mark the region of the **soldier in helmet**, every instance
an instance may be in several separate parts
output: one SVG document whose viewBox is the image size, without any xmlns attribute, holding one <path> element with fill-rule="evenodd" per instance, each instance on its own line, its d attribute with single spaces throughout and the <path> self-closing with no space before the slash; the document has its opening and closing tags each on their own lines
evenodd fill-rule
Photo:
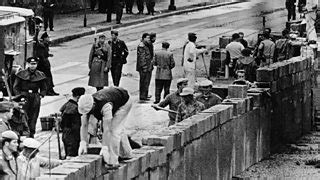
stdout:
<svg viewBox="0 0 320 180">
<path fill-rule="evenodd" d="M 23 107 L 24 111 L 27 113 L 28 119 L 28 123 L 30 130 L 30 137 L 33 137 L 35 133 L 35 128 L 37 119 L 39 114 L 40 106 L 40 101 L 46 94 L 47 89 L 46 84 L 46 77 L 44 73 L 40 71 L 37 70 L 38 58 L 32 57 L 27 59 L 27 64 L 28 68 L 17 73 L 13 89 L 16 95 L 24 95 L 26 98 L 26 102 Z"/>
<path fill-rule="evenodd" d="M 17 149 L 18 151 L 18 136 L 13 131 L 9 130 L 7 131 L 6 131 L 1 134 L 2 148 L 2 154 L 0 157 L 0 179 L 8 179 L 13 180 L 17 179 L 18 167 L 16 157 L 17 159 L 18 154 Z"/>
</svg>

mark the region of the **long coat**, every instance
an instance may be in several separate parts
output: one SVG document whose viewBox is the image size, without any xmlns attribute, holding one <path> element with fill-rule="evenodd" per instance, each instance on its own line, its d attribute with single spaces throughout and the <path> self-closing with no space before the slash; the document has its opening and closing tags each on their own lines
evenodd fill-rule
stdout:
<svg viewBox="0 0 320 180">
<path fill-rule="evenodd" d="M 162 50 L 160 51 L 155 53 L 155 58 L 154 65 L 157 66 L 156 75 L 155 79 L 167 80 L 171 80 L 172 78 L 172 73 L 171 68 L 172 70 L 175 66 L 175 63 L 173 57 L 173 53 L 170 52 L 166 50 Z"/>
<path fill-rule="evenodd" d="M 149 48 L 144 42 L 140 42 L 137 49 L 137 59 L 136 70 L 140 72 L 140 71 L 145 72 L 151 71 L 153 70 L 152 55 Z"/>
<path fill-rule="evenodd" d="M 108 43 L 104 43 L 102 46 L 98 44 L 93 44 L 93 45 L 90 52 L 88 65 L 90 70 L 89 75 L 89 81 L 88 85 L 90 86 L 97 87 L 101 87 L 108 86 L 108 72 L 111 67 L 111 60 L 112 54 L 110 45 Z"/>
</svg>

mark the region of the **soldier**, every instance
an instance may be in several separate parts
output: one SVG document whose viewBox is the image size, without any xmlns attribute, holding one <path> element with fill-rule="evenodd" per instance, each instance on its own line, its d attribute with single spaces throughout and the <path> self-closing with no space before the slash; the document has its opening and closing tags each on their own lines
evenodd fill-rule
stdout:
<svg viewBox="0 0 320 180">
<path fill-rule="evenodd" d="M 45 74 L 46 78 L 47 88 L 47 94 L 45 95 L 53 96 L 60 95 L 54 91 L 53 86 L 54 88 L 53 77 L 51 71 L 51 66 L 50 62 L 48 58 L 53 56 L 54 55 L 49 53 L 49 48 L 50 38 L 47 32 L 44 32 L 41 37 L 41 40 L 37 42 L 36 43 L 36 50 L 35 56 L 39 58 L 37 69 Z"/>
<path fill-rule="evenodd" d="M 1 134 L 2 138 L 1 137 L 2 145 L 2 154 L 0 158 L 0 179 L 4 179 L 17 180 L 18 166 L 16 158 L 17 158 L 18 154 L 17 149 L 18 151 L 18 136 L 13 131 L 7 130 L 9 131 L 6 131 Z"/>
<path fill-rule="evenodd" d="M 43 7 L 43 11 L 44 27 L 44 31 L 46 31 L 48 27 L 48 23 L 49 25 L 50 31 L 54 31 L 54 27 L 53 22 L 54 12 L 55 4 L 56 4 L 55 0 L 43 0 L 43 4 L 42 2 Z"/>
<path fill-rule="evenodd" d="M 78 101 L 81 96 L 85 94 L 85 88 L 81 87 L 77 87 L 77 88 L 72 89 L 72 96 L 60 109 L 61 115 L 62 113 L 61 127 L 63 132 L 62 136 L 62 140 L 64 144 L 65 151 L 66 157 L 75 156 L 77 156 L 79 147 L 80 139 L 80 135 L 81 117 L 80 113 L 78 111 Z"/>
<path fill-rule="evenodd" d="M 204 104 L 205 108 L 206 109 L 207 109 L 217 104 L 220 104 L 222 100 L 223 99 L 216 94 L 212 92 L 212 81 L 208 80 L 204 80 L 199 83 L 199 88 L 200 94 L 197 94 L 195 99 L 200 102 Z"/>
<path fill-rule="evenodd" d="M 139 12 L 137 13 L 139 14 L 143 14 L 144 8 L 144 0 L 136 0 L 137 7 Z"/>
<path fill-rule="evenodd" d="M 125 5 L 125 1 L 124 3 L 125 0 L 117 0 L 115 1 L 114 2 L 114 6 L 116 14 L 116 24 L 121 24 L 122 14 L 123 16 L 123 9 Z"/>
<path fill-rule="evenodd" d="M 109 70 L 111 67 L 111 59 L 112 55 L 111 52 L 111 48 L 109 44 L 105 42 L 106 38 L 104 34 L 100 34 L 102 35 L 99 35 L 99 39 L 97 43 L 96 40 L 92 46 L 89 56 L 89 62 L 88 64 L 90 72 L 89 73 L 89 80 L 88 85 L 94 87 L 96 87 L 97 91 L 101 89 L 103 89 L 104 86 L 108 86 L 108 74 Z"/>
<path fill-rule="evenodd" d="M 122 65 L 127 63 L 127 61 L 126 59 L 129 53 L 128 49 L 124 41 L 118 39 L 118 31 L 112 30 L 111 33 L 112 41 L 108 43 L 110 44 L 112 49 L 111 72 L 112 77 L 114 86 L 119 86 L 122 73 L 122 67 L 124 66 Z"/>
<path fill-rule="evenodd" d="M 154 15 L 154 13 L 155 9 L 154 11 L 155 4 L 155 0 L 150 0 L 146 1 L 146 6 L 148 11 L 147 15 L 151 15 L 149 14 L 153 15 Z"/>
<path fill-rule="evenodd" d="M 156 104 L 160 102 L 162 89 L 164 89 L 164 98 L 168 95 L 170 91 L 170 87 L 172 79 L 172 74 L 171 69 L 175 68 L 175 63 L 173 57 L 173 53 L 168 51 L 168 49 L 170 45 L 168 42 L 163 42 L 162 45 L 162 50 L 158 52 L 155 53 L 155 56 L 154 65 L 157 66 L 155 81 L 156 84 L 155 89 L 155 100 L 154 104 Z"/>
<path fill-rule="evenodd" d="M 192 88 L 188 87 L 185 87 L 180 94 L 181 98 L 182 96 L 182 100 L 181 104 L 178 107 L 176 118 L 176 123 L 180 122 L 187 118 L 199 113 L 200 112 L 205 109 L 205 108 L 204 104 L 195 100 L 194 95 L 194 91 Z"/>
<path fill-rule="evenodd" d="M 158 106 L 163 108 L 169 105 L 169 109 L 175 111 L 179 110 L 178 109 L 179 104 L 180 105 L 182 100 L 180 94 L 181 93 L 183 88 L 187 87 L 188 83 L 188 79 L 184 78 L 181 78 L 177 80 L 177 86 L 178 90 L 176 92 L 172 93 L 165 97 L 165 99 L 157 105 L 152 106 L 155 110 L 159 110 Z M 169 122 L 168 126 L 175 124 L 176 114 L 177 113 L 169 112 Z"/>
<path fill-rule="evenodd" d="M 28 119 L 28 125 L 30 129 L 30 137 L 34 137 L 35 131 L 36 122 L 39 114 L 40 106 L 40 101 L 45 95 L 47 90 L 46 85 L 46 78 L 45 74 L 40 71 L 37 70 L 38 58 L 33 57 L 26 59 L 28 68 L 17 73 L 13 89 L 16 95 L 24 95 L 26 98 L 26 102 L 24 106 L 23 107 L 24 111 L 27 113 Z"/>
<path fill-rule="evenodd" d="M 38 141 L 32 138 L 27 138 L 23 141 L 23 145 L 24 147 L 22 152 L 17 158 L 18 170 L 18 174 L 17 176 L 19 180 L 28 179 L 35 179 L 40 176 L 40 167 L 53 168 L 62 164 L 62 161 L 60 160 L 49 159 L 44 157 L 41 157 L 37 155 L 39 152 L 39 147 L 42 145 Z"/>
<path fill-rule="evenodd" d="M 126 13 L 128 14 L 132 14 L 133 13 L 132 10 L 134 2 L 134 0 L 126 0 Z"/>
<path fill-rule="evenodd" d="M 153 67 L 152 60 L 152 55 L 149 47 L 151 43 L 150 40 L 150 36 L 147 32 L 142 35 L 142 39 L 137 49 L 137 60 L 136 69 L 139 73 L 140 77 L 139 89 L 140 95 L 139 97 L 141 101 L 146 101 L 150 100 L 151 96 L 148 95 L 148 91 L 151 79 Z"/>
<path fill-rule="evenodd" d="M 104 161 L 111 169 L 119 167 L 119 163 L 118 158 L 126 159 L 131 158 L 131 152 L 132 150 L 129 143 L 127 135 L 124 134 L 124 126 L 127 116 L 131 109 L 132 104 L 129 93 L 125 89 L 117 87 L 109 87 L 95 93 L 91 95 L 84 95 L 80 97 L 78 109 L 80 114 L 82 114 L 81 119 L 81 137 L 80 146 L 78 151 L 79 155 L 87 153 L 88 137 L 88 122 L 90 115 L 92 115 L 99 120 L 102 120 L 103 127 L 102 148 L 100 153 L 103 157 Z"/>
</svg>

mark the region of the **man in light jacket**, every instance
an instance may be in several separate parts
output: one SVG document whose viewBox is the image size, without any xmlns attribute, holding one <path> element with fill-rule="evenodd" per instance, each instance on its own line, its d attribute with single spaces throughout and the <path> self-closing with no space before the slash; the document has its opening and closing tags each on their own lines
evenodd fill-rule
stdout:
<svg viewBox="0 0 320 180">
<path fill-rule="evenodd" d="M 206 52 L 206 49 L 197 49 L 196 46 L 196 41 L 197 37 L 195 33 L 190 33 L 188 34 L 188 38 L 189 42 L 186 45 L 184 51 L 183 65 L 184 69 L 184 77 L 188 79 L 189 81 L 188 85 L 193 88 L 195 84 L 196 80 L 196 60 L 198 55 L 202 53 Z"/>
</svg>

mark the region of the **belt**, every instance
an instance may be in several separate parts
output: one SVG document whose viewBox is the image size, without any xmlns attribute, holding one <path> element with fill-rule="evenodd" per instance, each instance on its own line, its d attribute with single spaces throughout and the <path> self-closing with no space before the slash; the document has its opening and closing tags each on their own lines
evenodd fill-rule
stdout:
<svg viewBox="0 0 320 180">
<path fill-rule="evenodd" d="M 39 93 L 38 90 L 25 90 L 22 92 L 33 93 Z"/>
</svg>

